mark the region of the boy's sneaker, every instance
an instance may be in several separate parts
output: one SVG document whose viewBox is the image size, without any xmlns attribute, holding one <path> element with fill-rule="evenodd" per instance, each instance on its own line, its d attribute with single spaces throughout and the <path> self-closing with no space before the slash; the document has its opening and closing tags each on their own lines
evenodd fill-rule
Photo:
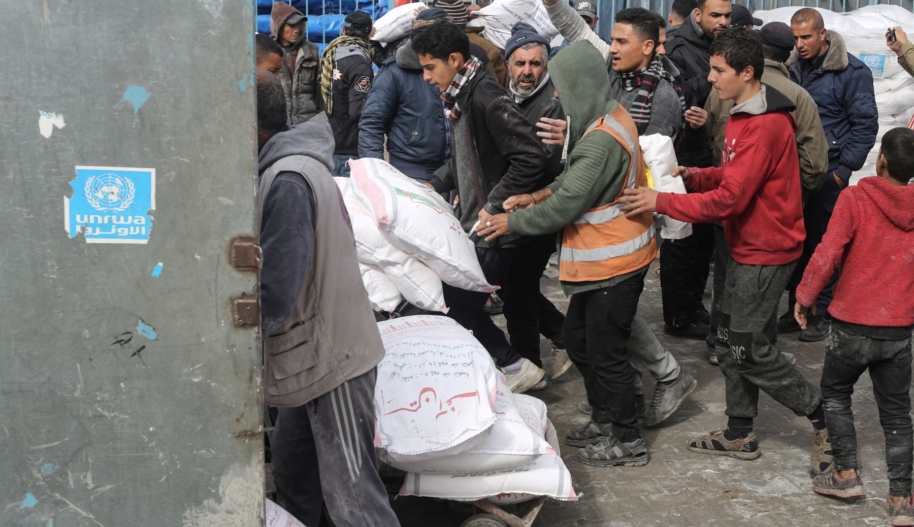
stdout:
<svg viewBox="0 0 914 527">
<path fill-rule="evenodd" d="M 665 324 L 664 329 L 664 333 L 668 335 L 698 340 L 706 340 L 709 330 L 709 325 L 700 320 L 696 320 L 690 324 L 686 325 Z"/>
<path fill-rule="evenodd" d="M 810 461 L 810 473 L 811 477 L 815 478 L 833 471 L 835 466 L 833 452 L 831 448 L 828 431 L 829 430 L 814 430 L 813 443 Z"/>
<path fill-rule="evenodd" d="M 533 388 L 545 378 L 545 372 L 530 361 L 526 359 L 522 361 L 522 365 L 519 371 L 512 373 L 504 371 L 507 381 L 507 385 L 510 391 L 515 394 L 521 394 Z"/>
<path fill-rule="evenodd" d="M 591 405 L 586 401 L 582 402 L 580 402 L 578 406 L 579 411 L 585 414 L 590 415 L 592 414 L 593 409 Z"/>
<path fill-rule="evenodd" d="M 711 350 L 709 350 L 708 360 L 711 365 L 719 366 L 719 360 L 715 352 Z"/>
<path fill-rule="evenodd" d="M 570 431 L 566 438 L 566 444 L 574 447 L 583 448 L 589 445 L 599 442 L 601 438 L 607 438 L 612 436 L 611 429 L 611 423 L 598 423 L 591 421 L 588 424 L 580 428 Z"/>
<path fill-rule="evenodd" d="M 761 454 L 756 435 L 752 432 L 746 437 L 728 441 L 724 435 L 724 430 L 718 430 L 706 435 L 693 438 L 688 442 L 688 450 L 699 453 L 718 456 L 726 456 L 744 460 L 752 460 L 758 458 Z"/>
<path fill-rule="evenodd" d="M 697 386 L 697 382 L 688 372 L 681 370 L 678 378 L 669 384 L 657 383 L 655 389 L 652 401 L 645 414 L 643 425 L 647 427 L 656 426 L 671 416 L 680 406 L 684 400 Z"/>
<path fill-rule="evenodd" d="M 890 515 L 891 521 L 891 525 L 897 527 L 907 527 L 914 526 L 914 496 L 910 496 L 904 500 L 903 505 L 893 506 L 890 499 L 887 499 L 885 506 Z"/>
<path fill-rule="evenodd" d="M 565 374 L 572 366 L 573 364 L 566 350 L 557 348 L 554 348 L 554 359 L 553 366 L 548 376 L 550 380 L 554 380 Z"/>
<path fill-rule="evenodd" d="M 583 464 L 601 467 L 621 466 L 638 467 L 647 465 L 649 461 L 648 453 L 644 439 L 640 437 L 634 441 L 627 443 L 620 442 L 615 436 L 602 437 L 597 443 L 588 446 L 578 451 L 578 458 Z"/>
<path fill-rule="evenodd" d="M 816 493 L 846 499 L 865 497 L 865 490 L 857 472 L 853 477 L 846 479 L 840 479 L 836 471 L 832 470 L 831 472 L 817 476 L 813 480 L 813 489 Z"/>
</svg>

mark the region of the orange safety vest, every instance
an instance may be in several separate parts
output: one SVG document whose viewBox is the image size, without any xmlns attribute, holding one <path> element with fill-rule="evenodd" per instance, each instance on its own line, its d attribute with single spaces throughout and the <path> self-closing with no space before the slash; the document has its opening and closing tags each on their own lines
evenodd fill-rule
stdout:
<svg viewBox="0 0 914 527">
<path fill-rule="evenodd" d="M 560 260 L 560 281 L 575 282 L 602 281 L 635 271 L 651 263 L 658 255 L 652 214 L 648 212 L 630 218 L 621 212 L 618 198 L 613 202 L 598 208 L 592 208 L 574 223 L 564 228 Z M 636 127 L 627 111 L 620 105 L 615 111 L 602 117 L 588 128 L 582 137 L 599 130 L 608 134 L 621 144 L 630 156 L 627 179 L 622 189 L 646 185 L 646 175 Z"/>
</svg>

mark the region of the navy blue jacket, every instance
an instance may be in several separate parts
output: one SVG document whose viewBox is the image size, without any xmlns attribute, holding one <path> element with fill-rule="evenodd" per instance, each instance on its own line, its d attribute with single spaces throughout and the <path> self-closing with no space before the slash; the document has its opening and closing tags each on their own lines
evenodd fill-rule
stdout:
<svg viewBox="0 0 914 527">
<path fill-rule="evenodd" d="M 848 180 L 853 172 L 859 170 L 864 164 L 868 154 L 875 144 L 878 128 L 878 113 L 875 99 L 872 73 L 868 67 L 855 57 L 847 53 L 843 36 L 828 30 L 826 38 L 830 45 L 821 66 L 809 71 L 808 65 L 792 58 L 788 65 L 791 79 L 805 89 L 816 103 L 828 143 L 829 170 L 844 180 Z"/>
<path fill-rule="evenodd" d="M 384 136 L 387 135 L 387 148 L 391 156 L 427 167 L 432 171 L 446 164 L 449 148 L 443 104 L 438 89 L 426 82 L 415 52 L 406 44 L 398 50 L 396 58 L 392 57 L 385 60 L 377 74 L 359 123 L 359 157 L 383 158 Z"/>
</svg>

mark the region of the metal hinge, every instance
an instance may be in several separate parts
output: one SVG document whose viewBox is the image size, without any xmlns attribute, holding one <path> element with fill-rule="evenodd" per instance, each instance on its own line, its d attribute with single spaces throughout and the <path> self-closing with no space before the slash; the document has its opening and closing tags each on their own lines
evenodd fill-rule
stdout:
<svg viewBox="0 0 914 527">
<path fill-rule="evenodd" d="M 243 293 L 240 298 L 236 298 L 232 300 L 232 311 L 234 326 L 239 327 L 258 326 L 260 321 L 260 315 L 258 298 Z"/>
<path fill-rule="evenodd" d="M 241 236 L 234 239 L 231 246 L 231 263 L 236 270 L 243 271 L 255 271 L 262 268 L 263 256 L 261 248 L 257 245 L 257 241 L 254 237 L 248 236 Z"/>
</svg>

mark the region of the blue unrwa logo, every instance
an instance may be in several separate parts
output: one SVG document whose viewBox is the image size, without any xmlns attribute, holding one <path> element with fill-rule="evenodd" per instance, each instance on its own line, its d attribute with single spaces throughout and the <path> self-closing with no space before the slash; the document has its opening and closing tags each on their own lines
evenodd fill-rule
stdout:
<svg viewBox="0 0 914 527">
<path fill-rule="evenodd" d="M 70 239 L 82 233 L 87 243 L 121 243 L 144 244 L 148 242 L 152 227 L 152 218 L 148 213 L 155 208 L 155 169 L 92 167 L 77 167 L 76 169 L 76 179 L 70 183 L 74 191 L 72 198 L 65 198 L 65 227 Z"/>
</svg>

